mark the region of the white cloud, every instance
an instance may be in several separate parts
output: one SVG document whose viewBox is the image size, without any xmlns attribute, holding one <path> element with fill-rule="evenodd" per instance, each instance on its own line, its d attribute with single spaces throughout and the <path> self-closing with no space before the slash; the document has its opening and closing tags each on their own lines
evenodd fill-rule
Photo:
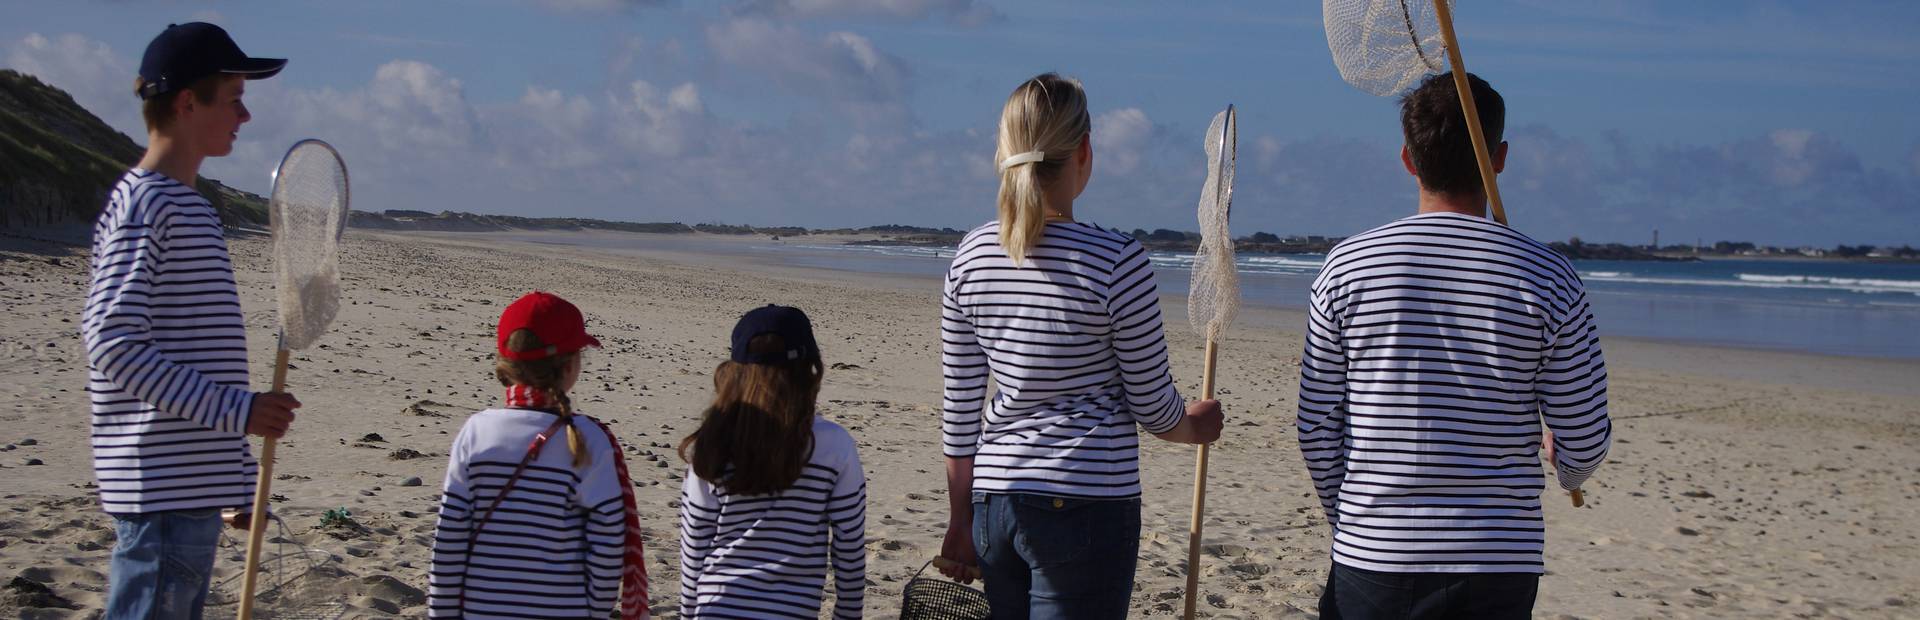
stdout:
<svg viewBox="0 0 1920 620">
<path fill-rule="evenodd" d="M 910 72 L 900 59 L 875 47 L 869 39 L 851 32 L 833 32 L 821 37 L 813 37 L 792 26 L 757 17 L 739 17 L 725 20 L 708 26 L 706 33 L 711 48 L 724 61 L 756 72 L 793 92 L 826 99 L 856 102 L 891 102 L 900 100 L 907 91 Z"/>
<path fill-rule="evenodd" d="M 539 4 L 558 11 L 600 12 L 633 10 L 664 5 L 673 2 L 673 0 L 539 0 Z"/>
<path fill-rule="evenodd" d="M 783 17 L 810 18 L 833 17 L 880 18 L 904 21 L 917 21 L 937 16 L 957 25 L 976 26 L 1005 20 L 1005 15 L 986 3 L 975 0 L 752 0 L 738 7 L 741 13 L 763 14 Z"/>
<path fill-rule="evenodd" d="M 1098 170 L 1122 174 L 1130 174 L 1138 170 L 1143 160 L 1155 127 L 1144 111 L 1137 108 L 1123 108 L 1099 114 L 1093 121 L 1093 138 Z"/>
<path fill-rule="evenodd" d="M 137 75 L 137 66 L 117 53 L 106 43 L 75 34 L 62 34 L 50 37 L 37 33 L 30 33 L 8 47 L 5 59 L 6 66 L 37 77 L 42 81 L 66 91 L 79 104 L 100 116 L 110 125 L 144 143 L 144 124 L 140 117 L 140 103 L 133 91 L 133 83 Z"/>
<path fill-rule="evenodd" d="M 627 96 L 617 100 L 613 110 L 617 123 L 612 129 L 622 143 L 657 156 L 668 157 L 685 154 L 701 147 L 705 111 L 696 85 L 689 82 L 666 90 L 644 81 L 635 81 L 629 85 Z"/>
<path fill-rule="evenodd" d="M 909 72 L 901 61 L 856 34 L 808 35 L 780 23 L 737 19 L 713 26 L 709 43 L 734 45 L 724 61 L 770 80 L 780 71 L 798 71 L 783 108 L 820 104 L 849 117 L 839 126 L 797 113 L 786 121 L 747 122 L 726 116 L 741 97 L 767 98 L 767 88 L 741 93 L 652 70 L 586 91 L 529 85 L 509 101 L 471 102 L 464 91 L 469 77 L 421 61 L 393 60 L 370 71 L 363 83 L 335 88 L 301 88 L 298 76 L 250 83 L 249 99 L 255 115 L 232 156 L 207 161 L 207 174 L 253 191 L 265 191 L 270 167 L 293 140 L 317 136 L 339 146 L 353 173 L 356 209 L 405 208 L 659 221 L 858 226 L 888 223 L 967 227 L 992 218 L 992 119 L 948 132 L 919 129 L 908 111 Z M 1743 239 L 1781 243 L 1910 243 L 1920 236 L 1920 144 L 1904 159 L 1869 168 L 1844 145 L 1823 134 L 1786 129 L 1716 144 L 1637 146 L 1618 136 L 1590 142 L 1535 125 L 1509 128 L 1512 148 L 1503 191 L 1518 228 L 1544 239 L 1637 240 L 1655 226 L 1673 238 Z M 1350 234 L 1413 212 L 1415 182 L 1401 170 L 1396 145 L 1330 137 L 1281 140 L 1242 127 L 1234 233 Z M 1194 228 L 1194 203 L 1204 177 L 1201 117 L 1188 124 L 1158 121 L 1144 108 L 1125 101 L 1095 117 L 1096 174 L 1077 210 L 1089 221 L 1124 228 Z M 131 61 L 85 37 L 31 35 L 5 48 L 7 63 L 71 92 L 82 105 L 139 122 L 131 92 Z"/>
</svg>

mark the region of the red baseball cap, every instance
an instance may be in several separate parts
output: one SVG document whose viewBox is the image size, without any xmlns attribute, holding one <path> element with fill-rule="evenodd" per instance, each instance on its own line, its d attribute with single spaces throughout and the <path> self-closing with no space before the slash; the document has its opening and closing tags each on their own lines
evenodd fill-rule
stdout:
<svg viewBox="0 0 1920 620">
<path fill-rule="evenodd" d="M 497 345 L 500 355 L 511 360 L 528 361 L 543 359 L 551 356 L 576 352 L 588 346 L 598 348 L 602 345 L 597 339 L 586 333 L 583 315 L 576 306 L 555 295 L 540 291 L 534 291 L 520 298 L 508 306 L 501 315 L 497 332 Z M 529 351 L 513 351 L 508 348 L 510 334 L 521 329 L 531 330 L 546 347 Z"/>
</svg>

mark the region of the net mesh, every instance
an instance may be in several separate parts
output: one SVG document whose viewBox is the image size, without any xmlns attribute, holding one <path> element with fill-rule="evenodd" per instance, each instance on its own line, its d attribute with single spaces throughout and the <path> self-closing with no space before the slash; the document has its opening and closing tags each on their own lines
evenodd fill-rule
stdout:
<svg viewBox="0 0 1920 620">
<path fill-rule="evenodd" d="M 287 523 L 276 515 L 268 515 L 276 529 L 258 567 L 258 586 L 255 596 L 255 617 L 264 620 L 333 620 L 345 617 L 349 609 L 340 599 L 339 585 L 351 579 L 325 550 L 296 543 Z M 237 611 L 242 589 L 242 573 L 236 572 L 211 584 L 207 604 L 219 611 Z M 225 554 L 238 555 L 245 551 L 246 539 L 226 536 L 224 531 L 219 549 Z"/>
<path fill-rule="evenodd" d="M 925 565 L 904 587 L 900 620 L 984 620 L 992 617 L 990 605 L 984 594 L 980 591 L 938 576 L 925 576 Z"/>
<path fill-rule="evenodd" d="M 1232 238 L 1228 228 L 1235 168 L 1237 122 L 1234 109 L 1230 106 L 1214 118 L 1204 140 L 1208 163 L 1208 175 L 1199 199 L 1198 215 L 1201 238 L 1192 267 L 1188 314 L 1194 332 L 1216 342 L 1237 312 L 1240 301 Z"/>
<path fill-rule="evenodd" d="M 1323 18 L 1329 49 L 1342 78 L 1359 89 L 1378 96 L 1391 96 L 1405 91 L 1427 75 L 1447 71 L 1446 48 L 1438 23 L 1434 0 L 1323 0 Z"/>
<path fill-rule="evenodd" d="M 269 204 L 283 349 L 302 350 L 316 341 L 338 313 L 338 244 L 347 219 L 349 194 L 346 168 L 335 150 L 324 142 L 306 139 L 290 149 L 275 172 L 271 200 Z"/>
</svg>

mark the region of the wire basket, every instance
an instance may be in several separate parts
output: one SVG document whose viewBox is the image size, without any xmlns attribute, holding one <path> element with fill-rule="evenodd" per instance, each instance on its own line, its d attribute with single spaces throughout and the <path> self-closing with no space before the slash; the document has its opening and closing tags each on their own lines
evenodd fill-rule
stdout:
<svg viewBox="0 0 1920 620">
<path fill-rule="evenodd" d="M 939 575 L 925 576 L 925 571 L 933 562 L 929 561 L 905 584 L 900 620 L 985 620 L 991 618 L 991 608 L 983 592 L 950 580 Z"/>
</svg>

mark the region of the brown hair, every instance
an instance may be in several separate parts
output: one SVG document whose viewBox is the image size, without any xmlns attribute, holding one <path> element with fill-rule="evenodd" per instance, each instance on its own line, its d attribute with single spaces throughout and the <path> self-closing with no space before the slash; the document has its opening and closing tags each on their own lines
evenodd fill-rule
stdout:
<svg viewBox="0 0 1920 620">
<path fill-rule="evenodd" d="M 714 372 L 715 398 L 703 414 L 700 427 L 681 442 L 677 451 L 701 479 L 724 488 L 729 494 L 752 495 L 775 493 L 790 487 L 798 480 L 813 451 L 812 421 L 825 367 L 817 357 L 776 364 L 748 364 L 725 360 Z M 751 339 L 749 351 L 756 355 L 787 350 L 783 337 L 768 333 Z"/>
<path fill-rule="evenodd" d="M 174 120 L 176 113 L 174 104 L 181 91 L 174 91 L 143 99 L 142 114 L 149 131 L 164 129 Z M 184 92 L 191 92 L 197 101 L 202 104 L 209 104 L 213 103 L 225 78 L 241 79 L 237 76 L 217 73 L 194 81 L 185 88 Z M 136 77 L 134 83 L 134 91 L 138 96 L 144 88 L 147 82 L 142 78 Z"/>
<path fill-rule="evenodd" d="M 513 360 L 502 356 L 497 358 L 494 374 L 503 386 L 522 385 L 547 391 L 547 399 L 554 403 L 567 429 L 567 444 L 575 469 L 583 467 L 591 461 L 579 432 L 573 424 L 570 400 L 561 387 L 565 380 L 568 367 L 580 355 L 577 351 L 534 360 Z M 518 352 L 542 349 L 547 346 L 530 329 L 519 329 L 509 335 L 507 349 Z"/>
<path fill-rule="evenodd" d="M 1046 73 L 1027 80 L 1013 91 L 1005 102 L 999 126 L 995 165 L 1016 154 L 1037 151 L 1044 153 L 1044 160 L 1000 168 L 1001 182 L 997 200 L 1000 246 L 1017 267 L 1022 263 L 1043 232 L 1046 215 L 1042 201 L 1043 185 L 1055 180 L 1091 130 L 1086 94 L 1079 82 L 1053 73 Z"/>
<path fill-rule="evenodd" d="M 1452 72 L 1430 77 L 1401 99 L 1401 122 L 1406 146 L 1421 186 L 1431 192 L 1446 194 L 1476 194 L 1485 191 Z M 1469 72 L 1467 77 L 1490 155 L 1502 140 L 1505 110 L 1503 98 L 1485 81 Z"/>
</svg>

